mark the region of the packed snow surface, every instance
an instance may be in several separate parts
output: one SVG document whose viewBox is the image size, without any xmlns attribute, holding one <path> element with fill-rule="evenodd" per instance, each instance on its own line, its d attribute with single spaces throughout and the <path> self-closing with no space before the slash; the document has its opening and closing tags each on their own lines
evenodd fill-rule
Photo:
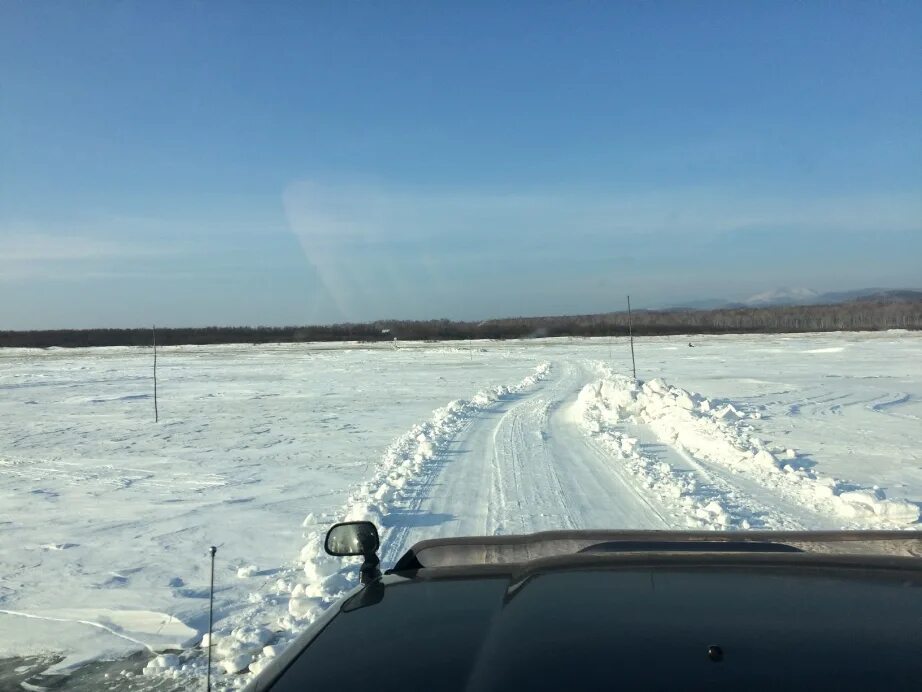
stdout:
<svg viewBox="0 0 922 692">
<path fill-rule="evenodd" d="M 623 339 L 540 339 L 508 342 L 228 346 L 164 348 L 158 356 L 160 422 L 154 424 L 150 349 L 0 350 L 0 658 L 17 656 L 0 678 L 34 684 L 67 673 L 77 682 L 93 658 L 120 659 L 93 689 L 171 689 L 203 675 L 208 613 L 209 546 L 217 546 L 213 652 L 219 687 L 240 687 L 356 581 L 356 565 L 323 554 L 322 534 L 336 520 L 368 518 L 382 529 L 382 561 L 389 566 L 415 541 L 434 536 L 510 533 L 562 528 L 685 528 L 734 529 L 919 528 L 922 462 L 918 439 L 922 417 L 922 334 L 892 333 L 650 338 L 636 340 L 638 381 L 630 377 L 630 354 Z"/>
</svg>

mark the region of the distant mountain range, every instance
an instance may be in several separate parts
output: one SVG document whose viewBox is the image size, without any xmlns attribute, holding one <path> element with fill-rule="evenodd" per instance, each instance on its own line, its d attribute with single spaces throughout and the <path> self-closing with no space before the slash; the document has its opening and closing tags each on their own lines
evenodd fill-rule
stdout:
<svg viewBox="0 0 922 692">
<path fill-rule="evenodd" d="M 714 299 L 690 301 L 667 309 L 681 309 L 704 310 L 727 308 L 760 307 L 795 305 L 811 305 L 834 304 L 860 300 L 891 302 L 922 301 L 922 290 L 870 288 L 846 291 L 820 293 L 811 289 L 795 287 L 796 288 L 780 288 L 756 294 L 742 301 L 730 301 Z"/>
<path fill-rule="evenodd" d="M 756 307 L 778 305 L 787 305 L 814 304 L 819 299 L 821 299 L 821 294 L 811 289 L 805 288 L 780 288 L 756 294 L 742 301 L 742 304 L 751 307 Z"/>
</svg>

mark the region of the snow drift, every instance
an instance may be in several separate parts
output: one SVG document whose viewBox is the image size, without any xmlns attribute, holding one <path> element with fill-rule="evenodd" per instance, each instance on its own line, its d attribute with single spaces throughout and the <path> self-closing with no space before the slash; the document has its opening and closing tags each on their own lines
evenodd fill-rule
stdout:
<svg viewBox="0 0 922 692">
<path fill-rule="evenodd" d="M 743 475 L 812 511 L 841 518 L 847 528 L 899 528 L 918 523 L 920 510 L 916 504 L 902 500 L 889 499 L 879 487 L 860 487 L 819 473 L 796 463 L 796 452 L 787 449 L 783 454 L 773 453 L 744 421 L 758 418 L 758 413 L 748 414 L 731 403 L 716 405 L 708 399 L 657 379 L 642 382 L 608 372 L 605 378 L 584 388 L 578 397 L 588 428 L 601 436 L 618 457 L 630 465 L 633 473 L 666 496 L 671 495 L 683 502 L 701 525 L 716 528 L 737 526 L 749 529 L 749 522 L 735 522 L 720 503 L 710 499 L 706 504 L 696 492 L 695 481 L 647 458 L 636 449 L 636 441 L 612 426 L 627 421 L 645 424 L 663 442 L 685 452 L 690 456 L 721 466 L 734 473 Z"/>
</svg>

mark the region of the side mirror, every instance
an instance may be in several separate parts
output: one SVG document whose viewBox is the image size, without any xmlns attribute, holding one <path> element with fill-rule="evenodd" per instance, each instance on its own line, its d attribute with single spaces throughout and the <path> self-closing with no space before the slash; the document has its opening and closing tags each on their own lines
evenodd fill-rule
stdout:
<svg viewBox="0 0 922 692">
<path fill-rule="evenodd" d="M 380 544 L 377 529 L 373 523 L 365 521 L 337 523 L 327 533 L 324 547 L 328 555 L 341 557 L 350 556 L 363 556 L 364 560 L 360 572 L 361 584 L 368 584 L 381 575 L 379 567 L 380 561 L 376 553 Z"/>
<path fill-rule="evenodd" d="M 330 528 L 325 538 L 325 550 L 329 555 L 341 557 L 348 556 L 366 556 L 375 554 L 379 546 L 379 538 L 376 527 L 373 523 L 365 521 L 339 523 Z"/>
</svg>

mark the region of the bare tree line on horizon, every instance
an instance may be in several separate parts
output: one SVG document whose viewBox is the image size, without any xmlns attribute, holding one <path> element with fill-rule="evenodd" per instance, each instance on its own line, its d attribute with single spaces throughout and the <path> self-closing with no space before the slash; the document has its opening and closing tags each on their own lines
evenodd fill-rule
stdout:
<svg viewBox="0 0 922 692">
<path fill-rule="evenodd" d="M 367 323 L 274 327 L 219 326 L 157 329 L 158 345 L 201 345 L 231 343 L 269 343 L 357 341 L 495 339 L 510 339 L 563 336 L 626 336 L 629 332 L 627 311 L 601 314 L 503 318 L 475 322 L 444 319 L 424 320 L 381 320 Z M 922 330 L 922 299 L 894 301 L 859 300 L 838 304 L 704 310 L 642 310 L 633 312 L 634 336 L 694 334 L 781 333 L 839 331 L 871 331 L 891 329 Z M 120 329 L 67 329 L 16 331 L 0 331 L 0 347 L 38 347 L 151 346 L 151 331 L 149 327 Z"/>
</svg>

